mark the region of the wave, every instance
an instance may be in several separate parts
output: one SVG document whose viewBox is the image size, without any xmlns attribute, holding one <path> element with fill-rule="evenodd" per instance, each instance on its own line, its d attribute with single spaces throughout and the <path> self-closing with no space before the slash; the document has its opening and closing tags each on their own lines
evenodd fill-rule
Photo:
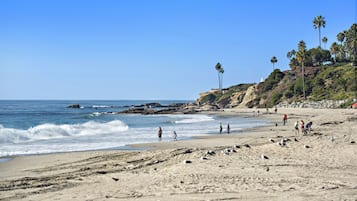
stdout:
<svg viewBox="0 0 357 201">
<path fill-rule="evenodd" d="M 197 123 L 201 122 L 214 121 L 214 118 L 210 116 L 204 115 L 184 115 L 186 116 L 181 116 L 185 118 L 178 120 L 175 121 L 176 124 L 186 124 Z"/>
<path fill-rule="evenodd" d="M 79 124 L 65 124 L 59 125 L 51 124 L 47 123 L 32 127 L 26 130 L 10 128 L 5 128 L 0 123 L 0 143 L 18 143 L 23 142 L 43 140 L 63 138 L 75 136 L 84 136 L 99 135 L 116 133 L 125 131 L 129 129 L 129 128 L 126 124 L 119 120 L 114 120 L 106 123 L 101 123 L 93 121 L 89 121 L 85 123 Z"/>
<path fill-rule="evenodd" d="M 114 106 L 102 105 L 92 105 L 92 108 L 110 108 Z"/>
</svg>

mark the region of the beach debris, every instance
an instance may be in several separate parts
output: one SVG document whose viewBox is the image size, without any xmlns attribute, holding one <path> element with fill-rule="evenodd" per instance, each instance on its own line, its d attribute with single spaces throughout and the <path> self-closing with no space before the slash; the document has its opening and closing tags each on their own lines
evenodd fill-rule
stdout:
<svg viewBox="0 0 357 201">
<path fill-rule="evenodd" d="M 331 142 L 334 142 L 335 141 L 335 137 L 333 136 L 331 136 Z"/>
<path fill-rule="evenodd" d="M 356 143 L 353 139 L 352 141 L 351 139 L 350 144 L 355 144 Z"/>
<path fill-rule="evenodd" d="M 98 171 L 95 173 L 100 174 L 107 174 L 107 172 L 105 171 Z"/>
<path fill-rule="evenodd" d="M 235 145 L 233 146 L 237 149 L 240 149 L 242 147 L 239 145 Z"/>
<path fill-rule="evenodd" d="M 283 138 L 279 141 L 281 142 L 277 142 L 277 145 L 282 146 L 280 147 L 286 146 L 287 139 L 285 138 Z"/>
<path fill-rule="evenodd" d="M 248 148 L 250 148 L 252 147 L 248 144 L 243 145 Z"/>
<path fill-rule="evenodd" d="M 261 154 L 261 159 L 269 159 L 269 157 L 265 156 L 267 155 Z"/>
<path fill-rule="evenodd" d="M 213 150 L 209 150 L 205 153 L 208 155 L 215 155 L 216 154 Z"/>
<path fill-rule="evenodd" d="M 188 160 L 184 160 L 183 163 L 184 164 L 192 163 L 192 161 Z"/>
<path fill-rule="evenodd" d="M 268 172 L 270 170 L 268 166 L 267 165 L 266 170 Z"/>
<path fill-rule="evenodd" d="M 209 159 L 203 156 L 202 157 L 201 155 L 200 160 L 207 160 Z"/>
<path fill-rule="evenodd" d="M 295 143 L 296 142 L 300 142 L 296 139 L 298 138 L 294 138 Z"/>
<path fill-rule="evenodd" d="M 304 148 L 308 148 L 307 149 L 312 147 L 308 146 L 310 145 L 304 145 Z"/>
<path fill-rule="evenodd" d="M 113 177 L 111 178 L 115 181 L 118 181 L 120 179 L 118 178 Z"/>
<path fill-rule="evenodd" d="M 273 143 L 276 142 L 271 138 L 269 138 L 269 141 Z"/>
</svg>

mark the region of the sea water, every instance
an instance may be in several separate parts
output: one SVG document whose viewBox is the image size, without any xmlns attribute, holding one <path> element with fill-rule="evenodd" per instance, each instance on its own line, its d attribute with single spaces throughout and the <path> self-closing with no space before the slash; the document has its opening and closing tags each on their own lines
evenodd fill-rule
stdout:
<svg viewBox="0 0 357 201">
<path fill-rule="evenodd" d="M 177 132 L 178 140 L 186 140 L 195 136 L 219 134 L 219 124 L 222 123 L 224 127 L 229 123 L 232 132 L 265 124 L 263 120 L 250 118 L 232 117 L 202 114 L 178 114 L 156 115 L 126 114 L 116 114 L 116 112 L 124 110 L 135 105 L 139 105 L 152 102 L 157 102 L 163 105 L 168 105 L 174 103 L 190 102 L 188 101 L 74 101 L 66 100 L 60 101 L 0 100 L 0 157 L 17 155 L 36 154 L 93 150 L 112 149 L 125 149 L 129 144 L 139 143 L 154 142 L 158 141 L 157 132 L 159 125 L 163 130 L 163 136 L 162 141 L 172 141 L 173 131 Z M 80 104 L 82 108 L 76 109 L 67 107 L 72 104 Z"/>
</svg>

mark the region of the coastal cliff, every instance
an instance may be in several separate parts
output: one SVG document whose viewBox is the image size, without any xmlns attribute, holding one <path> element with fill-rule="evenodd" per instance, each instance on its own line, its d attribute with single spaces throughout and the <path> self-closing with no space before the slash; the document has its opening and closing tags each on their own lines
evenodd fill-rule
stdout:
<svg viewBox="0 0 357 201">
<path fill-rule="evenodd" d="M 208 92 L 201 93 L 196 102 L 201 106 L 212 105 L 222 108 L 242 108 L 265 107 L 288 107 L 327 108 L 349 108 L 354 101 L 357 95 L 356 77 L 357 73 L 357 68 L 349 64 L 338 64 L 327 66 L 311 66 L 305 67 L 304 80 L 304 85 L 303 87 L 302 78 L 301 67 L 292 67 L 291 70 L 282 71 L 275 69 L 264 81 L 257 84 L 256 83 L 235 85 L 221 90 L 211 90 Z M 305 99 L 303 90 L 305 90 Z"/>
</svg>

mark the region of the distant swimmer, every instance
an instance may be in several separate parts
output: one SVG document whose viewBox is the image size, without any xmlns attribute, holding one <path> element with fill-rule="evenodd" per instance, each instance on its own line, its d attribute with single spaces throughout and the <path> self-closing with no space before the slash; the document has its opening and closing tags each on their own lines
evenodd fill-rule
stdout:
<svg viewBox="0 0 357 201">
<path fill-rule="evenodd" d="M 227 127 L 227 134 L 231 133 L 230 132 L 230 126 L 228 122 Z"/>
</svg>

